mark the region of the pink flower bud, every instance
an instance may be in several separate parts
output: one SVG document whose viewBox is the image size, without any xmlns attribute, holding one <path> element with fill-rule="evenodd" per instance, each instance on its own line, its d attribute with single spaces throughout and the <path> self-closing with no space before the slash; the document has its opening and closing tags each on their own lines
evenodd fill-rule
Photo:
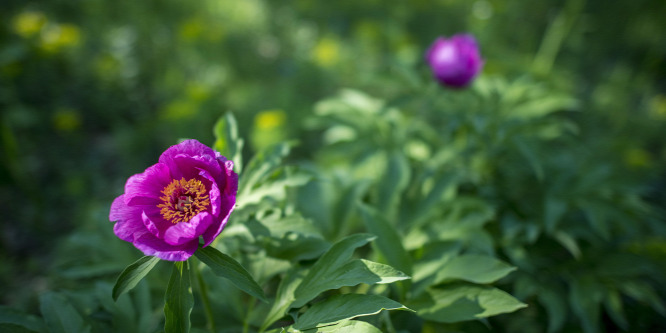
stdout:
<svg viewBox="0 0 666 333">
<path fill-rule="evenodd" d="M 457 34 L 448 39 L 441 37 L 437 38 L 426 53 L 425 58 L 432 70 L 434 77 L 442 84 L 454 88 L 462 88 L 468 85 L 479 73 L 483 65 L 478 46 L 474 37 L 467 34 Z"/>
</svg>

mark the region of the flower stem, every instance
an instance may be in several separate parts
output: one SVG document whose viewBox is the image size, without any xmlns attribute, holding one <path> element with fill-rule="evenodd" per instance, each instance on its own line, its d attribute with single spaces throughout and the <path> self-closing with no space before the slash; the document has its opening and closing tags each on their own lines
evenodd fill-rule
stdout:
<svg viewBox="0 0 666 333">
<path fill-rule="evenodd" d="M 208 291 L 205 282 L 201 273 L 200 263 L 196 264 L 198 265 L 193 265 L 195 271 L 201 298 L 204 306 L 205 314 L 207 321 L 207 327 L 211 333 L 215 333 L 216 331 L 214 319 L 212 310 L 210 302 L 208 295 Z"/>
<path fill-rule="evenodd" d="M 568 0 L 565 6 L 551 23 L 548 28 L 533 62 L 533 68 L 536 73 L 544 76 L 549 74 L 554 64 L 556 56 L 560 49 L 564 40 L 570 32 L 584 8 L 585 0 Z"/>
<path fill-rule="evenodd" d="M 256 303 L 256 301 L 254 298 L 250 298 L 248 308 L 246 315 L 246 317 L 243 323 L 243 333 L 248 333 L 249 331 L 249 326 L 252 312 Z"/>
<path fill-rule="evenodd" d="M 396 331 L 393 325 L 390 317 L 388 311 L 383 311 L 382 315 L 385 322 L 386 327 L 386 331 L 389 333 L 396 333 Z"/>
</svg>

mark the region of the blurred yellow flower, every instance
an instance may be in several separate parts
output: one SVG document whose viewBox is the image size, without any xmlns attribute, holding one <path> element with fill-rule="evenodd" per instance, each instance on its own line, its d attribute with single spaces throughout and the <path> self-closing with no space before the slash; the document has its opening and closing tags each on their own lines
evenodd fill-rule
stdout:
<svg viewBox="0 0 666 333">
<path fill-rule="evenodd" d="M 285 124 L 286 118 L 286 113 L 281 110 L 268 110 L 258 113 L 255 117 L 255 128 L 258 130 L 268 130 L 280 127 Z"/>
<path fill-rule="evenodd" d="M 80 30 L 77 26 L 70 24 L 54 24 L 46 27 L 40 42 L 40 48 L 45 51 L 53 53 L 59 51 L 60 49 L 78 45 L 80 41 Z"/>
<path fill-rule="evenodd" d="M 14 77 L 18 75 L 22 72 L 22 68 L 20 64 L 17 62 L 10 62 L 3 65 L 0 65 L 0 75 L 8 77 Z"/>
<path fill-rule="evenodd" d="M 365 42 L 373 42 L 378 40 L 381 38 L 382 34 L 381 26 L 377 22 L 364 20 L 357 24 L 354 30 L 355 36 Z"/>
<path fill-rule="evenodd" d="M 652 159 L 650 155 L 646 150 L 639 148 L 631 148 L 626 151 L 624 156 L 626 164 L 631 167 L 637 168 L 646 167 L 651 165 Z"/>
<path fill-rule="evenodd" d="M 107 53 L 103 53 L 97 55 L 93 62 L 92 62 L 95 73 L 101 78 L 105 80 L 111 80 L 115 78 L 119 75 L 121 69 L 121 65 L 119 60 L 112 55 Z"/>
<path fill-rule="evenodd" d="M 189 100 L 180 99 L 174 101 L 170 103 L 163 109 L 162 114 L 163 117 L 168 120 L 178 120 L 192 118 L 197 113 L 198 105 Z"/>
<path fill-rule="evenodd" d="M 195 82 L 191 82 L 187 84 L 185 89 L 188 98 L 194 101 L 199 102 L 207 100 L 210 96 L 210 88 L 205 85 L 201 83 Z"/>
<path fill-rule="evenodd" d="M 40 12 L 24 12 L 17 15 L 14 19 L 12 23 L 12 27 L 14 31 L 19 35 L 24 38 L 29 38 L 39 33 L 44 25 L 46 24 L 47 20 L 44 14 Z"/>
<path fill-rule="evenodd" d="M 281 110 L 265 110 L 257 114 L 254 119 L 254 126 L 251 137 L 251 142 L 256 149 L 261 150 L 285 139 L 287 135 L 285 126 L 286 120 L 286 113 Z"/>
<path fill-rule="evenodd" d="M 69 108 L 59 108 L 54 114 L 52 118 L 54 128 L 58 131 L 65 132 L 70 132 L 77 129 L 81 126 L 81 118 L 79 114 L 76 110 Z"/>
<path fill-rule="evenodd" d="M 326 37 L 321 39 L 313 49 L 312 54 L 314 61 L 319 65 L 323 67 L 330 67 L 338 63 L 340 59 L 340 43 L 335 39 L 328 37 Z"/>
<path fill-rule="evenodd" d="M 200 18 L 194 17 L 182 23 L 179 28 L 179 35 L 182 40 L 187 41 L 193 41 L 198 39 L 204 31 L 204 27 L 202 23 Z"/>
<path fill-rule="evenodd" d="M 650 102 L 650 115 L 655 119 L 666 120 L 666 96 L 660 94 L 653 97 Z"/>
</svg>

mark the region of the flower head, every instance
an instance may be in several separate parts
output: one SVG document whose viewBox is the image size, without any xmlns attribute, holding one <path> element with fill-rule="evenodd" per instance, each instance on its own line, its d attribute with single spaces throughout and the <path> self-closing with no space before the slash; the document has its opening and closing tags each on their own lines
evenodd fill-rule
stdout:
<svg viewBox="0 0 666 333">
<path fill-rule="evenodd" d="M 109 217 L 111 221 L 115 221 L 114 232 L 120 239 L 130 242 L 145 254 L 171 261 L 185 261 L 198 249 L 200 237 L 206 247 L 214 240 L 224 228 L 235 205 L 238 182 L 238 176 L 233 170 L 233 163 L 217 152 L 195 140 L 187 140 L 166 150 L 160 157 L 157 163 L 149 167 L 142 173 L 131 176 L 126 182 L 125 193 L 117 197 L 112 203 Z"/>
<path fill-rule="evenodd" d="M 434 76 L 441 84 L 454 88 L 461 88 L 467 86 L 479 73 L 483 65 L 478 46 L 473 36 L 466 34 L 457 34 L 448 39 L 441 37 L 437 38 L 426 53 L 425 57 L 427 62 L 431 68 Z"/>
</svg>

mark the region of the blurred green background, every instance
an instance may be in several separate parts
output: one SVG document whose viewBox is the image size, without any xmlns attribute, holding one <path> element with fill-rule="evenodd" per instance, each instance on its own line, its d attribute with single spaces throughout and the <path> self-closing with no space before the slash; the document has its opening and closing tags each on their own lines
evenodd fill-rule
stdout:
<svg viewBox="0 0 666 333">
<path fill-rule="evenodd" d="M 293 155 L 294 160 L 312 160 L 322 145 L 321 132 L 306 125 L 316 102 L 337 93 L 342 88 L 353 88 L 390 99 L 405 94 L 414 75 L 426 81 L 430 75 L 423 61 L 423 53 L 436 37 L 467 31 L 477 37 L 485 63 L 482 77 L 529 78 L 580 101 L 567 117 L 579 126 L 579 144 L 606 157 L 659 213 L 666 205 L 666 2 L 658 0 L 614 1 L 593 0 L 541 1 L 515 0 L 312 1 L 298 0 L 106 1 L 32 1 L 4 0 L 0 7 L 0 200 L 2 211 L 0 290 L 3 304 L 30 309 L 35 307 L 37 292 L 53 288 L 52 265 L 62 259 L 55 250 L 62 239 L 74 231 L 105 227 L 110 202 L 121 193 L 126 177 L 146 169 L 164 149 L 181 138 L 195 138 L 209 145 L 213 143 L 212 125 L 226 110 L 234 111 L 242 134 L 249 142 L 245 154 L 284 139 L 297 139 L 300 143 Z M 666 242 L 658 238 L 655 253 L 666 257 Z"/>
</svg>

